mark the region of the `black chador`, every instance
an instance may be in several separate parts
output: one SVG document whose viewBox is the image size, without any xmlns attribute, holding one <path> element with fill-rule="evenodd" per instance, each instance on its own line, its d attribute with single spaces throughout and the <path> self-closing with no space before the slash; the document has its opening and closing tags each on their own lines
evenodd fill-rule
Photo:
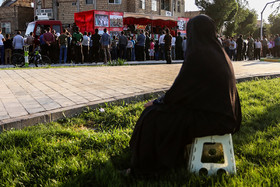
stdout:
<svg viewBox="0 0 280 187">
<path fill-rule="evenodd" d="M 236 81 L 232 64 L 215 35 L 215 26 L 213 20 L 209 17 L 204 15 L 200 15 L 188 21 L 187 30 L 188 37 L 186 58 L 176 79 L 171 87 L 164 96 L 154 101 L 153 104 L 145 109 L 138 120 L 131 138 L 130 145 L 132 153 L 131 164 L 131 171 L 137 174 L 146 174 L 173 169 L 185 165 L 184 154 L 184 147 L 194 139 L 192 138 L 213 135 L 222 135 L 226 133 L 234 133 L 239 130 L 241 122 L 241 111 L 238 93 L 236 86 Z"/>
</svg>

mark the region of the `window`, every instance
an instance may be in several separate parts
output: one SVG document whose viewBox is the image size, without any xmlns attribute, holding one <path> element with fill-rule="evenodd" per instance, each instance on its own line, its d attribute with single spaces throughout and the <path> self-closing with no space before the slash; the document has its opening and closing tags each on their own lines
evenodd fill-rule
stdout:
<svg viewBox="0 0 280 187">
<path fill-rule="evenodd" d="M 161 0 L 161 9 L 164 10 L 170 11 L 169 2 L 168 0 Z"/>
<path fill-rule="evenodd" d="M 86 4 L 93 4 L 93 0 L 86 0 Z"/>
<path fill-rule="evenodd" d="M 11 34 L 11 23 L 9 22 L 2 22 L 1 24 L 2 32 L 6 34 Z"/>
<path fill-rule="evenodd" d="M 181 12 L 181 5 L 180 7 L 181 2 L 179 0 L 177 3 L 177 11 L 180 12 Z"/>
<path fill-rule="evenodd" d="M 145 0 L 140 0 L 139 8 L 141 9 L 145 9 Z"/>
<path fill-rule="evenodd" d="M 47 15 L 49 18 L 50 19 L 54 18 L 53 17 L 53 10 L 51 9 L 41 9 L 41 14 L 40 15 Z M 38 8 L 36 11 L 36 15 L 39 15 L 38 11 Z"/>
<path fill-rule="evenodd" d="M 109 0 L 109 4 L 121 4 L 121 0 Z"/>
<path fill-rule="evenodd" d="M 157 0 L 152 0 L 152 11 L 157 11 Z"/>
</svg>

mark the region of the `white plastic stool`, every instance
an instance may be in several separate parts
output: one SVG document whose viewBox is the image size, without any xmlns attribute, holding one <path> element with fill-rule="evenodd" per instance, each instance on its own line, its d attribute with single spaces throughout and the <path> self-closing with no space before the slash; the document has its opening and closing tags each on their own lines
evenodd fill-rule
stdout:
<svg viewBox="0 0 280 187">
<path fill-rule="evenodd" d="M 231 134 L 224 134 L 226 135 L 218 136 L 220 135 L 202 137 L 198 138 L 195 138 L 193 143 L 191 146 L 188 168 L 189 171 L 198 174 L 202 173 L 204 174 L 211 175 L 216 174 L 220 172 L 225 172 L 229 174 L 236 174 L 236 169 L 234 153 L 233 148 L 232 138 Z M 223 150 L 224 159 L 224 163 L 202 163 L 201 160 L 203 152 L 203 147 L 204 143 L 218 143 L 222 144 Z"/>
</svg>

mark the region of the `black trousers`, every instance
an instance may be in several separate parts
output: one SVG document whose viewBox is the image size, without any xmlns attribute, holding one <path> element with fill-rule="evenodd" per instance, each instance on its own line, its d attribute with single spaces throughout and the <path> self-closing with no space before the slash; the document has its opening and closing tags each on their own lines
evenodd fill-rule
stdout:
<svg viewBox="0 0 280 187">
<path fill-rule="evenodd" d="M 171 54 L 171 50 L 169 49 L 165 49 L 165 55 L 167 64 L 171 64 L 172 62 Z"/>
<path fill-rule="evenodd" d="M 82 50 L 84 58 L 85 63 L 86 62 L 89 62 L 89 46 L 82 46 L 83 49 Z"/>
<path fill-rule="evenodd" d="M 83 63 L 82 47 L 83 46 L 77 45 L 76 45 L 74 46 L 75 56 L 75 63 Z"/>
<path fill-rule="evenodd" d="M 138 56 L 137 60 L 142 61 L 146 60 L 145 59 L 144 46 L 137 46 L 137 55 L 138 53 L 137 58 Z"/>
</svg>

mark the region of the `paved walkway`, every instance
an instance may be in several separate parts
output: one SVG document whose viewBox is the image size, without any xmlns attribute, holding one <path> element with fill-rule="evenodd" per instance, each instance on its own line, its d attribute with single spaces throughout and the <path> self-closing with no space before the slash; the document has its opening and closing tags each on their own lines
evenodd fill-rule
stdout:
<svg viewBox="0 0 280 187">
<path fill-rule="evenodd" d="M 152 62 L 145 62 L 150 65 L 124 66 L 113 66 L 62 68 L 40 69 L 0 70 L 0 130 L 14 128 L 19 128 L 41 122 L 47 122 L 68 116 L 71 116 L 82 111 L 87 106 L 96 106 L 101 103 L 130 98 L 140 97 L 146 94 L 158 92 L 167 90 L 173 82 L 181 67 L 180 63 L 168 65 L 166 64 L 151 64 Z M 280 63 L 253 61 L 248 62 L 233 62 L 237 79 L 259 76 L 280 75 Z"/>
</svg>

